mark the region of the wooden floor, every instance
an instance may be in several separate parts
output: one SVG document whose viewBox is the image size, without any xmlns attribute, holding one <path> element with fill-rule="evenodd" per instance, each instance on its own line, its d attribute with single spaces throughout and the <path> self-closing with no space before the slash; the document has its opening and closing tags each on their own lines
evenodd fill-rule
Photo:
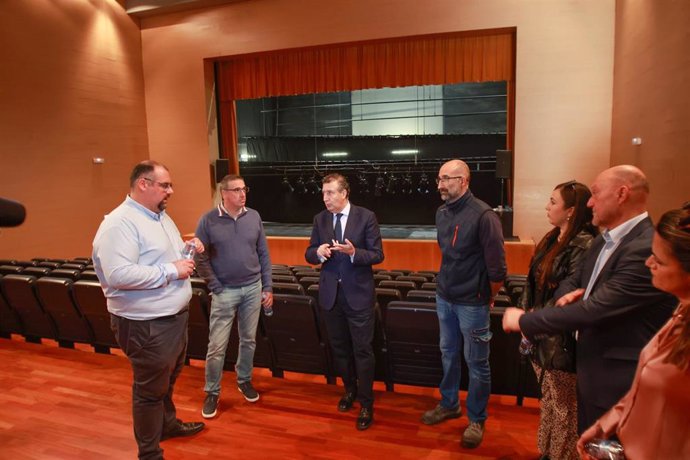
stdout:
<svg viewBox="0 0 690 460">
<path fill-rule="evenodd" d="M 375 422 L 369 430 L 359 433 L 354 426 L 357 410 L 342 415 L 335 409 L 342 387 L 326 384 L 323 377 L 288 373 L 284 379 L 273 378 L 267 370 L 256 369 L 253 383 L 261 395 L 260 402 L 247 403 L 236 390 L 234 373 L 225 372 L 218 417 L 207 422 L 207 428 L 195 437 L 171 439 L 162 443 L 167 459 L 227 458 L 336 459 L 441 459 L 456 458 L 479 459 L 537 459 L 536 432 L 538 421 L 538 401 L 527 399 L 523 407 L 516 406 L 514 397 L 492 396 L 483 444 L 475 450 L 460 449 L 460 434 L 467 424 L 466 416 L 435 426 L 424 426 L 419 420 L 421 413 L 437 404 L 437 389 L 397 386 L 395 392 L 386 392 L 376 383 Z M 127 359 L 120 354 L 106 355 L 93 353 L 86 345 L 73 350 L 60 348 L 48 340 L 43 345 L 24 343 L 18 336 L 0 341 L 0 459 L 124 459 L 137 458 L 131 424 L 131 372 Z M 200 420 L 204 378 L 203 362 L 194 362 L 183 370 L 176 386 L 175 400 L 179 417 L 186 421 Z"/>
</svg>

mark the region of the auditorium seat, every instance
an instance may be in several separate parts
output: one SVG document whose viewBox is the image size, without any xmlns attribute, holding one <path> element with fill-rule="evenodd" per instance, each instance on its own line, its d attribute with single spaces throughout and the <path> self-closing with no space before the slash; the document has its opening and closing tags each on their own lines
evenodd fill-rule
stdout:
<svg viewBox="0 0 690 460">
<path fill-rule="evenodd" d="M 271 266 L 273 270 L 279 269 L 277 270 L 289 270 L 289 266 L 286 264 L 272 264 Z"/>
<path fill-rule="evenodd" d="M 392 277 L 389 275 L 383 275 L 376 273 L 378 274 L 374 274 L 374 281 L 377 286 L 380 281 L 388 280 L 392 280 Z"/>
<path fill-rule="evenodd" d="M 63 264 L 60 268 L 50 271 L 49 276 L 55 278 L 67 278 L 73 281 L 80 279 L 81 271 L 77 269 L 63 268 L 68 264 Z"/>
<path fill-rule="evenodd" d="M 512 302 L 510 297 L 506 295 L 500 294 L 499 294 L 494 297 L 494 307 L 508 307 L 515 304 L 512 303 Z"/>
<path fill-rule="evenodd" d="M 510 296 L 512 304 L 513 305 L 517 305 L 519 302 L 519 300 L 522 295 L 524 289 L 524 285 L 514 285 L 510 291 Z"/>
<path fill-rule="evenodd" d="M 36 280 L 36 287 L 38 298 L 45 311 L 51 316 L 57 329 L 56 333 L 57 339 L 61 346 L 73 347 L 73 342 L 92 343 L 93 335 L 89 324 L 77 308 L 72 295 L 72 287 L 73 281 L 70 279 L 47 276 Z"/>
<path fill-rule="evenodd" d="M 95 270 L 90 270 L 86 269 L 82 271 L 80 276 L 80 280 L 96 281 L 98 282 L 99 280 L 97 276 L 97 274 Z"/>
<path fill-rule="evenodd" d="M 17 260 L 11 259 L 0 259 L 0 266 L 7 265 L 11 266 L 13 265 L 17 265 Z"/>
<path fill-rule="evenodd" d="M 104 353 L 109 353 L 109 348 L 119 348 L 110 326 L 110 315 L 107 309 L 107 305 L 105 297 L 99 282 L 90 280 L 82 279 L 73 283 L 73 293 L 76 305 L 87 320 L 93 332 L 94 336 L 92 344 L 97 352 Z"/>
<path fill-rule="evenodd" d="M 375 380 L 384 382 L 387 391 L 393 391 L 393 382 L 391 374 L 390 363 L 388 352 L 388 346 L 384 326 L 384 322 L 381 309 L 375 304 L 374 313 L 375 317 L 374 334 L 372 342 L 372 346 L 375 357 Z"/>
<path fill-rule="evenodd" d="M 319 285 L 317 284 L 313 284 L 307 288 L 306 293 L 309 296 L 313 298 L 315 303 L 313 304 L 318 308 L 316 309 L 320 308 L 319 305 Z"/>
<path fill-rule="evenodd" d="M 289 267 L 292 272 L 295 273 L 301 271 L 318 271 L 318 267 L 317 266 L 305 265 L 290 265 Z"/>
<path fill-rule="evenodd" d="M 402 275 L 395 278 L 396 281 L 410 281 L 414 283 L 416 288 L 420 286 L 424 283 L 428 281 L 426 277 L 422 276 Z"/>
<path fill-rule="evenodd" d="M 320 276 L 320 272 L 315 270 L 302 270 L 294 272 L 294 276 L 298 279 L 300 279 L 304 277 L 318 277 Z"/>
<path fill-rule="evenodd" d="M 187 358 L 204 360 L 206 357 L 209 339 L 209 323 L 210 301 L 207 293 L 204 289 L 192 288 L 192 296 L 189 305 L 188 340 Z"/>
<path fill-rule="evenodd" d="M 60 265 L 64 263 L 68 263 L 69 261 L 69 259 L 61 258 L 48 258 L 47 261 L 50 262 L 57 263 Z"/>
<path fill-rule="evenodd" d="M 22 260 L 14 262 L 14 265 L 23 266 L 21 267 L 37 266 L 38 262 L 31 260 L 33 261 L 20 261 Z"/>
<path fill-rule="evenodd" d="M 37 266 L 40 267 L 46 267 L 52 270 L 53 269 L 59 268 L 61 264 L 61 262 L 57 262 L 52 260 L 48 261 L 43 261 L 39 262 Z"/>
<path fill-rule="evenodd" d="M 390 302 L 403 300 L 403 297 L 401 293 L 398 289 L 385 288 L 377 287 L 375 290 L 376 301 L 379 306 L 381 313 L 382 318 L 385 322 L 387 308 Z"/>
<path fill-rule="evenodd" d="M 518 349 L 521 338 L 520 333 L 507 333 L 503 331 L 502 320 L 504 308 L 496 307 L 490 311 L 490 328 L 492 333 L 490 359 L 492 387 L 492 394 L 516 395 L 518 404 L 521 404 L 523 396 L 534 397 L 539 397 L 538 384 L 531 364 L 528 359 L 519 353 Z"/>
<path fill-rule="evenodd" d="M 317 284 L 319 283 L 320 279 L 319 277 L 304 277 L 299 280 L 299 284 L 302 286 L 305 291 L 306 292 L 308 288 L 312 285 Z"/>
<path fill-rule="evenodd" d="M 86 264 L 81 263 L 69 262 L 67 263 L 61 264 L 59 268 L 62 269 L 75 269 L 81 271 L 85 269 Z"/>
<path fill-rule="evenodd" d="M 208 286 L 206 282 L 203 278 L 194 276 L 190 278 L 192 288 L 202 289 L 203 290 L 208 293 L 209 291 Z"/>
<path fill-rule="evenodd" d="M 439 326 L 435 303 L 395 301 L 388 305 L 385 321 L 385 331 L 388 345 L 392 382 L 394 383 L 434 387 L 438 386 L 443 375 L 439 345 Z"/>
<path fill-rule="evenodd" d="M 290 371 L 324 375 L 329 382 L 334 382 L 334 376 L 328 346 L 320 331 L 317 314 L 313 298 L 301 295 L 274 294 L 273 316 L 263 318 L 266 333 L 273 352 L 274 360 L 274 375 L 281 376 L 283 371 Z"/>
<path fill-rule="evenodd" d="M 89 257 L 77 257 L 70 259 L 69 263 L 70 262 L 75 263 L 80 263 L 86 265 L 90 264 L 92 263 L 92 259 Z"/>
<path fill-rule="evenodd" d="M 277 269 L 273 268 L 272 271 L 272 276 L 278 275 L 283 276 L 294 276 L 293 272 L 291 270 L 287 269 Z"/>
<path fill-rule="evenodd" d="M 297 283 L 298 281 L 296 277 L 292 275 L 276 275 L 275 272 L 272 276 L 272 280 L 273 282 L 286 283 Z"/>
<path fill-rule="evenodd" d="M 26 267 L 22 270 L 22 274 L 33 276 L 37 278 L 49 275 L 53 269 L 49 267 L 45 266 L 39 266 L 33 267 Z"/>
<path fill-rule="evenodd" d="M 20 274 L 22 272 L 23 268 L 22 266 L 14 265 L 0 265 L 0 275 Z"/>
<path fill-rule="evenodd" d="M 12 309 L 20 316 L 24 329 L 24 335 L 27 341 L 31 342 L 40 343 L 40 338 L 45 338 L 56 339 L 56 328 L 52 319 L 44 310 L 39 302 L 36 292 L 36 277 L 30 275 L 18 274 L 7 275 L 2 278 L 2 290 L 6 300 Z"/>
<path fill-rule="evenodd" d="M 306 294 L 303 288 L 300 284 L 294 283 L 273 283 L 272 289 L 274 294 L 285 294 L 302 295 Z"/>
<path fill-rule="evenodd" d="M 406 300 L 410 301 L 429 302 L 436 302 L 436 294 L 434 291 L 424 290 L 409 290 L 406 296 Z"/>
<path fill-rule="evenodd" d="M 416 289 L 416 284 L 411 281 L 399 281 L 395 280 L 389 281 L 384 280 L 379 283 L 378 287 L 382 288 L 397 289 L 401 292 L 402 296 L 405 297 L 410 289 L 411 290 Z"/>
<path fill-rule="evenodd" d="M 408 274 L 411 276 L 424 276 L 429 282 L 433 282 L 439 273 L 436 271 L 426 270 L 422 270 L 424 271 L 415 271 Z"/>
<path fill-rule="evenodd" d="M 436 291 L 437 287 L 437 283 L 435 282 L 425 282 L 427 283 L 423 283 L 420 287 L 420 289 L 425 290 L 429 290 Z"/>
<path fill-rule="evenodd" d="M 9 338 L 11 333 L 19 334 L 23 334 L 23 327 L 19 315 L 8 305 L 1 288 L 0 290 L 0 337 Z M 2 281 L 3 275 L 0 275 L 0 287 L 2 286 Z"/>
<path fill-rule="evenodd" d="M 382 275 L 386 275 L 390 276 L 394 279 L 399 276 L 403 276 L 407 274 L 406 273 L 402 271 L 381 270 L 377 271 L 376 274 Z"/>
</svg>

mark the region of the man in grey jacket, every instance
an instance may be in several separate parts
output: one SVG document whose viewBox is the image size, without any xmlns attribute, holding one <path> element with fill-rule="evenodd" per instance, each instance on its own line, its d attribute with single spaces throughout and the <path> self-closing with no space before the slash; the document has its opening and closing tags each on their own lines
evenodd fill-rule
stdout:
<svg viewBox="0 0 690 460">
<path fill-rule="evenodd" d="M 251 380 L 256 343 L 255 339 L 261 306 L 270 307 L 273 301 L 271 275 L 271 262 L 261 218 L 258 212 L 245 206 L 248 189 L 242 177 L 228 174 L 219 184 L 222 200 L 220 204 L 201 218 L 195 234 L 206 246 L 206 252 L 197 256 L 197 271 L 206 281 L 213 294 L 210 316 L 210 330 L 205 372 L 206 377 L 205 390 L 207 394 L 202 411 L 203 418 L 213 418 L 217 412 L 225 354 L 234 318 L 238 316 L 239 348 L 236 370 L 238 388 L 248 402 L 258 402 L 259 395 L 252 385 Z"/>
</svg>

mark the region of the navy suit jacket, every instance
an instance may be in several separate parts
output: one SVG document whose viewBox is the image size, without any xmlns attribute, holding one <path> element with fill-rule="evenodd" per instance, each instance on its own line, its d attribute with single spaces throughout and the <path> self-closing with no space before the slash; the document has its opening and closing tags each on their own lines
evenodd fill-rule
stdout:
<svg viewBox="0 0 690 460">
<path fill-rule="evenodd" d="M 354 260 L 350 261 L 350 256 L 337 252 L 333 252 L 331 258 L 323 262 L 320 273 L 319 290 L 319 302 L 322 308 L 329 310 L 334 307 L 339 280 L 349 306 L 354 310 L 362 310 L 373 307 L 375 300 L 375 285 L 371 266 L 382 262 L 384 258 L 380 229 L 374 213 L 365 208 L 357 206 L 351 204 L 350 212 L 348 216 L 343 237 L 351 242 L 355 248 Z M 325 210 L 314 216 L 313 226 L 310 242 L 305 254 L 307 262 L 316 265 L 321 263 L 316 252 L 319 246 L 325 243 L 331 244 L 335 237 L 332 212 Z"/>
<path fill-rule="evenodd" d="M 576 358 L 578 392 L 585 404 L 608 410 L 628 391 L 632 382 L 641 350 L 670 317 L 677 304 L 676 298 L 652 287 L 650 270 L 644 265 L 651 252 L 651 244 L 654 228 L 650 219 L 646 218 L 635 226 L 623 239 L 602 268 L 587 300 L 580 300 L 561 308 L 548 308 L 524 314 L 520 319 L 521 330 L 528 338 L 540 333 L 554 333 L 565 330 L 579 330 Z M 578 270 L 560 284 L 555 294 L 555 299 L 577 288 L 586 288 L 604 242 L 600 234 L 593 242 Z"/>
</svg>

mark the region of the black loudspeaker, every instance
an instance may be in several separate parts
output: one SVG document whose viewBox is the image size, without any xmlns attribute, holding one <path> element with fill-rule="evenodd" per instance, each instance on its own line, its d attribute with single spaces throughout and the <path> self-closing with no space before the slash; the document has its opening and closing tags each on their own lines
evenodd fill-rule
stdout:
<svg viewBox="0 0 690 460">
<path fill-rule="evenodd" d="M 501 179 L 511 179 L 512 163 L 512 150 L 496 150 L 496 168 L 495 172 L 496 178 Z"/>
<path fill-rule="evenodd" d="M 229 159 L 217 159 L 215 163 L 215 177 L 216 183 L 219 183 L 225 176 L 229 174 Z"/>
</svg>

